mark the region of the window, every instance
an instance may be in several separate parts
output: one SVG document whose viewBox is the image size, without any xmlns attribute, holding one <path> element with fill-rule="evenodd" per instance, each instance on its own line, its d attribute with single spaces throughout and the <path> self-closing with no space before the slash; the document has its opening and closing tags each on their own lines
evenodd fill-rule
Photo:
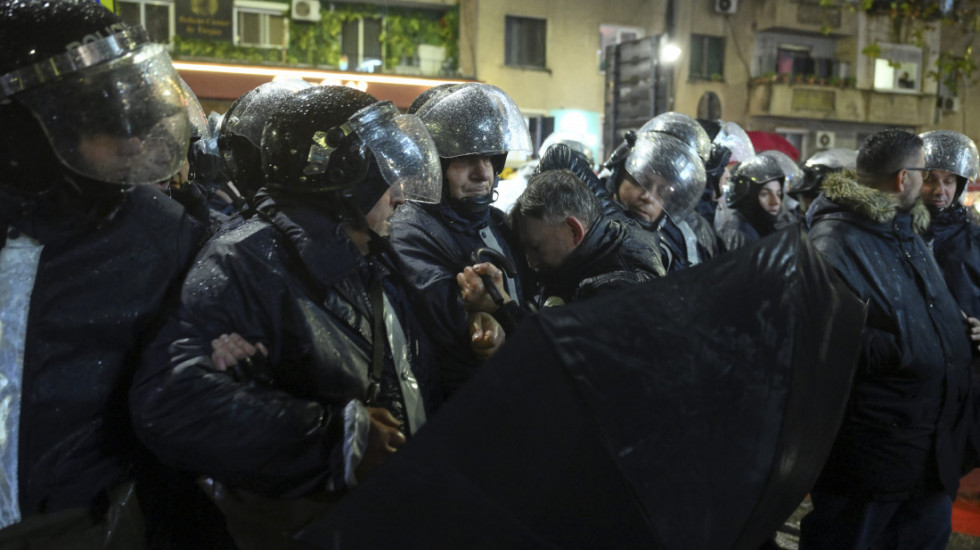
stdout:
<svg viewBox="0 0 980 550">
<path fill-rule="evenodd" d="M 147 30 L 150 40 L 157 43 L 168 44 L 174 32 L 173 21 L 173 3 L 168 0 L 117 0 L 115 6 L 118 14 L 128 25 L 141 26 Z"/>
<path fill-rule="evenodd" d="M 636 40 L 644 36 L 644 29 L 637 27 L 627 27 L 623 26 L 602 24 L 599 28 L 600 40 L 600 49 L 598 53 L 599 61 L 599 71 L 604 72 L 606 68 L 606 57 L 608 48 L 624 42 Z"/>
<path fill-rule="evenodd" d="M 914 46 L 902 44 L 881 44 L 881 55 L 874 60 L 874 89 L 898 92 L 911 93 L 918 92 L 921 86 L 921 77 L 920 70 L 922 58 L 921 50 Z"/>
<path fill-rule="evenodd" d="M 713 120 L 722 119 L 721 103 L 719 97 L 714 92 L 707 92 L 702 95 L 699 101 L 697 109 L 697 118 Z"/>
<path fill-rule="evenodd" d="M 546 68 L 546 20 L 511 16 L 506 16 L 505 47 L 505 62 L 507 66 L 521 67 Z"/>
<path fill-rule="evenodd" d="M 724 73 L 724 37 L 719 37 L 693 34 L 691 38 L 689 79 L 711 79 L 720 80 Z"/>
<path fill-rule="evenodd" d="M 265 2 L 241 2 L 236 4 L 235 15 L 236 30 L 235 28 L 236 44 L 244 46 L 251 46 L 273 48 L 283 48 L 287 43 L 287 21 L 283 14 L 283 8 L 281 4 Z"/>
<path fill-rule="evenodd" d="M 380 39 L 384 21 L 380 18 L 362 18 L 344 22 L 342 27 L 341 42 L 341 53 L 346 57 L 350 70 L 366 72 L 374 72 L 375 68 L 381 66 L 383 58 Z"/>
</svg>

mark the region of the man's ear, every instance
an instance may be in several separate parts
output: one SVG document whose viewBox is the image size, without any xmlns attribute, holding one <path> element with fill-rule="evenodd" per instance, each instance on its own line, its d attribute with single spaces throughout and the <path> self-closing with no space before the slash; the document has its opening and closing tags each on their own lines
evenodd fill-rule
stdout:
<svg viewBox="0 0 980 550">
<path fill-rule="evenodd" d="M 904 193 L 907 186 L 906 181 L 907 170 L 902 169 L 898 171 L 895 177 L 894 186 L 897 193 Z"/>
<path fill-rule="evenodd" d="M 574 246 L 578 246 L 585 237 L 586 229 L 580 220 L 574 216 L 568 216 L 564 222 L 571 232 Z"/>
</svg>

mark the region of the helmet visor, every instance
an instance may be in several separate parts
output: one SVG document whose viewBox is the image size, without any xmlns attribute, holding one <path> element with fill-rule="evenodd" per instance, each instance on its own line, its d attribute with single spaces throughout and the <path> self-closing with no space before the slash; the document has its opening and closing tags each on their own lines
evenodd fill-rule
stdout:
<svg viewBox="0 0 980 550">
<path fill-rule="evenodd" d="M 510 97 L 499 88 L 487 84 L 469 83 L 455 88 L 426 102 L 417 113 L 431 133 L 438 147 L 439 155 L 445 159 L 471 155 L 496 155 L 513 151 L 532 152 L 531 138 L 522 113 Z"/>
<path fill-rule="evenodd" d="M 177 172 L 187 153 L 190 131 L 187 108 L 188 100 L 164 45 L 146 44 L 119 57 L 75 71 L 62 78 L 30 88 L 11 97 L 30 109 L 41 124 L 54 151 L 65 166 L 88 178 L 109 183 L 140 184 L 164 181 Z"/>
<path fill-rule="evenodd" d="M 386 182 L 391 186 L 400 186 L 407 200 L 428 203 L 438 203 L 441 197 L 441 166 L 435 145 L 425 126 L 416 115 L 401 115 L 390 101 L 383 101 L 363 109 L 351 117 L 346 124 L 372 153 Z"/>
<path fill-rule="evenodd" d="M 647 132 L 639 135 L 635 147 L 626 160 L 625 169 L 636 182 L 648 191 L 670 217 L 678 216 L 694 208 L 704 190 L 706 178 L 703 162 L 691 146 L 672 136 L 657 132 Z"/>
<path fill-rule="evenodd" d="M 733 122 L 726 122 L 713 142 L 728 148 L 731 152 L 729 163 L 742 162 L 751 158 L 756 154 L 751 140 L 745 131 L 737 124 Z"/>
</svg>

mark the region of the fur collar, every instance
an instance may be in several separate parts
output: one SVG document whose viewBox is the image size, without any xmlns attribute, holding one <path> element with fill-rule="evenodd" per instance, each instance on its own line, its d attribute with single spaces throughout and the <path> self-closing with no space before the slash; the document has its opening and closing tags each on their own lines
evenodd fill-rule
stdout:
<svg viewBox="0 0 980 550">
<path fill-rule="evenodd" d="M 898 204 L 896 198 L 879 190 L 859 184 L 853 171 L 847 171 L 828 175 L 820 188 L 826 197 L 841 206 L 873 221 L 879 223 L 890 223 L 898 212 Z M 909 212 L 913 229 L 921 235 L 929 226 L 930 218 L 928 210 L 921 200 L 917 200 L 915 204 Z"/>
</svg>

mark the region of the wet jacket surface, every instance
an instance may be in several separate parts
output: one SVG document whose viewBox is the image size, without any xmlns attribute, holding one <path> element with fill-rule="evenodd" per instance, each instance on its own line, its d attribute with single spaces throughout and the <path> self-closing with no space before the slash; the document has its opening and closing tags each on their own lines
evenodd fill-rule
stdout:
<svg viewBox="0 0 980 550">
<path fill-rule="evenodd" d="M 178 204 L 148 186 L 133 187 L 110 220 L 96 227 L 74 222 L 62 214 L 54 225 L 44 223 L 45 216 L 25 215 L 15 198 L 4 195 L 0 203 L 0 228 L 32 235 L 44 244 L 30 301 L 23 373 L 19 452 L 19 501 L 23 517 L 75 507 L 88 507 L 106 489 L 133 477 L 143 458 L 131 426 L 125 392 L 139 361 L 140 352 L 157 330 L 168 303 L 175 297 L 181 279 L 203 237 L 203 228 L 191 219 Z"/>
<path fill-rule="evenodd" d="M 944 491 L 955 497 L 961 470 L 964 438 L 971 422 L 965 416 L 969 403 L 971 353 L 965 322 L 924 242 L 915 231 L 924 229 L 928 215 L 921 203 L 908 213 L 898 212 L 895 199 L 859 184 L 848 174 L 834 174 L 823 185 L 824 192 L 809 210 L 811 241 L 859 298 L 869 303 L 868 319 L 862 334 L 862 349 L 847 411 L 832 452 L 816 487 L 820 490 L 841 493 L 859 492 L 878 499 L 902 499 L 921 492 Z"/>
<path fill-rule="evenodd" d="M 962 309 L 970 316 L 977 317 L 980 313 L 980 227 L 971 223 L 964 206 L 958 203 L 933 214 L 927 235 L 932 236 L 932 247 L 935 258 L 951 291 Z"/>
<path fill-rule="evenodd" d="M 540 297 L 541 305 L 548 305 L 550 300 L 557 298 L 566 303 L 603 294 L 663 276 L 666 272 L 660 259 L 660 239 L 658 233 L 646 230 L 625 216 L 608 217 L 603 215 L 588 231 L 582 241 L 556 270 L 539 273 L 543 287 Z"/>
<path fill-rule="evenodd" d="M 665 264 L 671 272 L 685 269 L 694 265 L 688 258 L 688 244 L 684 234 L 678 225 L 669 216 L 664 216 L 664 221 L 660 224 L 659 230 L 662 241 L 662 248 L 668 251 L 669 259 Z M 691 211 L 681 220 L 687 224 L 696 240 L 695 251 L 698 263 L 703 263 L 718 254 L 717 239 L 711 224 L 695 211 Z"/>
<path fill-rule="evenodd" d="M 471 349 L 467 318 L 456 277 L 465 266 L 472 265 L 470 255 L 476 249 L 488 246 L 481 236 L 481 232 L 491 232 L 507 257 L 514 259 L 503 212 L 493 207 L 483 216 L 463 217 L 443 202 L 438 204 L 422 204 L 409 202 L 400 206 L 392 220 L 390 241 L 405 269 L 404 274 L 409 283 L 423 300 L 417 312 L 425 327 L 438 354 L 443 383 L 450 393 L 471 376 L 481 363 Z M 516 279 L 518 295 L 511 298 L 521 302 L 521 276 Z"/>
<path fill-rule="evenodd" d="M 413 316 L 390 253 L 382 250 L 363 257 L 341 225 L 304 204 L 278 205 L 273 199 L 259 195 L 258 213 L 235 228 L 219 235 L 202 250 L 183 287 L 180 307 L 146 356 L 131 392 L 134 419 L 140 439 L 165 462 L 208 475 L 231 486 L 274 496 L 297 496 L 324 489 L 329 479 L 343 478 L 344 408 L 353 400 L 365 401 L 372 355 L 373 315 L 368 288 L 373 278 L 379 277 L 407 338 L 410 363 L 429 406 L 437 402 L 437 396 L 425 392 L 434 385 L 431 351 Z M 249 341 L 265 343 L 269 351 L 266 371 L 272 381 L 264 383 L 237 382 L 230 373 L 218 371 L 211 363 L 211 339 L 235 331 Z M 380 398 L 370 405 L 388 408 L 400 421 L 405 419 L 404 405 L 389 345 L 386 340 Z"/>
<path fill-rule="evenodd" d="M 715 216 L 717 235 L 725 251 L 731 251 L 757 241 L 768 233 L 761 233 L 757 229 L 741 211 L 734 209 L 729 209 L 728 216 Z"/>
</svg>

